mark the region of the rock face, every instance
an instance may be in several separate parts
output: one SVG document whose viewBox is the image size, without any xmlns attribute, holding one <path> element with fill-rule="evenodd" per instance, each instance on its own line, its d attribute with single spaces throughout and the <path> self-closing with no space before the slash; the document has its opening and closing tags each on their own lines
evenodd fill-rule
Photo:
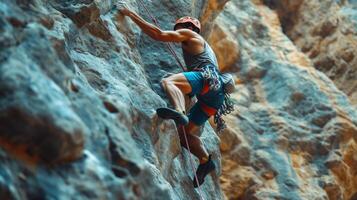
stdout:
<svg viewBox="0 0 357 200">
<path fill-rule="evenodd" d="M 189 153 L 181 148 L 175 125 L 172 121 L 163 121 L 156 116 L 155 109 L 167 105 L 168 101 L 159 84 L 161 79 L 167 74 L 181 71 L 163 43 L 155 42 L 144 34 L 128 19 L 116 13 L 116 5 L 121 1 L 105 0 L 73 0 L 69 1 L 51 0 L 2 0 L 0 7 L 0 199 L 195 199 L 199 199 L 198 190 L 194 189 L 191 180 L 193 173 L 189 160 Z M 355 72 L 356 61 L 353 43 L 355 39 L 354 19 L 355 1 L 316 1 L 252 0 L 166 1 L 152 0 L 145 3 L 150 12 L 155 15 L 163 29 L 172 29 L 172 21 L 186 14 L 201 18 L 204 35 L 216 51 L 221 70 L 234 73 L 237 78 L 238 88 L 232 96 L 236 104 L 236 110 L 225 118 L 229 126 L 218 138 L 207 122 L 201 138 L 217 164 L 217 169 L 212 175 L 207 177 L 201 189 L 204 199 L 240 199 L 245 200 L 290 199 L 319 199 L 354 200 L 357 196 L 357 113 L 347 98 L 347 94 L 354 103 L 355 80 L 349 76 Z M 139 1 L 126 1 L 132 9 L 149 21 L 148 14 Z M 314 24 L 304 22 L 315 16 L 320 16 Z M 317 70 L 313 66 L 325 72 L 335 82 L 338 87 L 323 73 Z M 327 11 L 336 11 L 331 18 L 327 16 Z M 350 71 L 337 72 L 344 67 Z M 322 48 L 331 43 L 328 51 Z"/>
<path fill-rule="evenodd" d="M 318 70 L 322 71 L 335 82 L 336 86 L 346 93 L 350 98 L 353 105 L 357 106 L 357 60 L 356 56 L 357 36 L 357 2 L 353 0 L 334 1 L 336 0 L 316 1 L 302 0 L 294 1 L 272 0 L 263 0 L 267 5 L 277 11 L 284 31 L 300 50 L 306 54 L 311 60 L 313 64 Z"/>
<path fill-rule="evenodd" d="M 179 68 L 172 57 L 167 52 L 163 43 L 155 42 L 146 36 L 129 20 L 117 14 L 115 8 L 118 1 L 105 0 L 67 1 L 54 0 L 46 1 L 35 0 L 27 1 L 14 1 L 6 0 L 0 2 L 0 155 L 0 199 L 199 199 L 198 190 L 193 188 L 192 181 L 193 172 L 189 162 L 189 152 L 181 149 L 175 125 L 172 121 L 165 121 L 158 119 L 155 113 L 156 108 L 166 106 L 166 98 L 159 85 L 161 78 L 168 73 L 179 72 Z M 197 17 L 204 15 L 207 21 L 204 25 L 209 27 L 211 22 L 223 7 L 226 1 L 195 2 L 191 4 L 185 1 L 154 1 L 146 4 L 155 15 L 164 29 L 171 29 L 176 18 L 192 12 Z M 217 171 L 207 178 L 201 190 L 204 199 L 222 199 L 223 195 L 219 184 L 220 162 L 219 139 L 207 123 L 202 137 L 206 147 L 213 156 L 217 165 Z M 143 7 L 131 1 L 127 1 L 130 7 L 135 10 L 145 18 L 149 19 Z"/>
<path fill-rule="evenodd" d="M 237 104 L 236 111 L 226 118 L 230 128 L 220 135 L 221 140 L 222 162 L 223 170 L 221 178 L 222 187 L 228 199 L 260 200 L 273 199 L 336 199 L 352 200 L 356 198 L 357 188 L 356 166 L 357 162 L 357 113 L 344 93 L 338 90 L 329 78 L 314 68 L 314 59 L 309 58 L 309 54 L 304 54 L 284 33 L 284 29 L 292 29 L 286 22 L 295 23 L 300 18 L 291 13 L 303 1 L 252 1 L 245 0 L 228 2 L 225 8 L 217 18 L 210 39 L 215 49 L 222 49 L 223 41 L 227 49 L 240 48 L 234 51 L 240 54 L 235 58 L 225 55 L 226 51 L 218 51 L 221 66 L 227 71 L 235 72 L 236 76 L 243 82 L 232 96 Z M 318 6 L 324 6 L 326 2 L 314 1 L 305 1 Z M 347 79 L 344 83 L 354 84 Z M 273 10 L 272 5 L 281 9 Z M 326 29 L 320 32 L 327 35 Z M 305 40 L 301 35 L 300 42 Z"/>
</svg>

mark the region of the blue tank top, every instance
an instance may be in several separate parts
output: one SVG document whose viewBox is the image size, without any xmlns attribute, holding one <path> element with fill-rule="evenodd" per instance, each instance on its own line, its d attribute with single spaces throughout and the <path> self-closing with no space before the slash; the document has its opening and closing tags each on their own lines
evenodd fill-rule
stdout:
<svg viewBox="0 0 357 200">
<path fill-rule="evenodd" d="M 218 70 L 218 63 L 215 54 L 212 49 L 206 41 L 205 40 L 204 46 L 204 50 L 203 52 L 196 55 L 193 55 L 187 52 L 183 49 L 183 57 L 188 71 L 191 71 L 195 69 L 199 69 L 207 65 L 214 65 Z"/>
</svg>

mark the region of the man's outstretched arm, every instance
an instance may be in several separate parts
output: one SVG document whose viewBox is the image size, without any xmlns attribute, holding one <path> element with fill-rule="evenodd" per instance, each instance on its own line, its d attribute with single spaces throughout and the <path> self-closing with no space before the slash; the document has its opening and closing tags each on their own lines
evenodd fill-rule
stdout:
<svg viewBox="0 0 357 200">
<path fill-rule="evenodd" d="M 139 26 L 142 31 L 155 40 L 167 42 L 182 42 L 187 40 L 196 36 L 196 33 L 188 29 L 182 29 L 175 31 L 164 31 L 152 24 L 147 22 L 134 12 L 129 10 L 129 9 L 124 6 L 120 11 L 124 15 L 129 17 Z"/>
</svg>

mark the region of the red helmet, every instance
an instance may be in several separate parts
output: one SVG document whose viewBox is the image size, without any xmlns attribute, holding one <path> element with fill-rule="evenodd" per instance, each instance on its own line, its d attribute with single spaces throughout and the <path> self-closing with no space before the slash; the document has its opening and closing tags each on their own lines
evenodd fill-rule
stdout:
<svg viewBox="0 0 357 200">
<path fill-rule="evenodd" d="M 175 23 L 174 30 L 176 30 L 177 25 L 182 24 L 190 23 L 192 25 L 198 30 L 198 34 L 199 33 L 201 29 L 201 25 L 198 19 L 192 17 L 186 16 L 184 17 L 182 17 L 178 19 Z"/>
</svg>

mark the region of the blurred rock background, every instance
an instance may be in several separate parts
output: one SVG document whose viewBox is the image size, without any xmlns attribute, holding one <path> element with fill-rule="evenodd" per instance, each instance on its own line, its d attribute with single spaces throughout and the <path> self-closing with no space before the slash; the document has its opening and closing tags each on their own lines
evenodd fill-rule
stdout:
<svg viewBox="0 0 357 200">
<path fill-rule="evenodd" d="M 117 14 L 116 7 L 120 0 L 46 0 L 1 0 L 0 6 L 0 199 L 199 199 L 198 191 L 192 187 L 191 178 L 193 174 L 187 151 L 181 149 L 174 122 L 158 119 L 154 109 L 169 104 L 159 85 L 161 78 L 169 73 L 179 73 L 180 69 L 163 44 L 147 37 L 129 20 Z M 231 0 L 143 1 L 163 29 L 171 29 L 175 20 L 185 14 L 200 18 L 203 26 L 203 35 L 213 47 L 217 55 L 221 70 L 235 75 L 239 87 L 232 96 L 236 104 L 236 111 L 225 118 L 230 127 L 218 136 L 207 122 L 202 137 L 206 146 L 213 155 L 218 167 L 201 188 L 205 199 L 236 199 L 253 200 L 282 199 L 293 200 L 334 199 L 352 200 L 357 199 L 357 131 L 356 93 L 357 2 L 353 0 Z M 144 8 L 136 1 L 124 1 L 145 19 L 150 20 Z M 179 44 L 174 47 L 180 53 Z"/>
<path fill-rule="evenodd" d="M 355 94 L 357 90 L 356 79 L 357 20 L 356 1 L 321 1 L 256 0 L 252 1 L 230 1 L 216 20 L 210 39 L 219 55 L 221 67 L 226 71 L 234 72 L 242 82 L 234 95 L 237 105 L 236 112 L 227 117 L 230 127 L 221 137 L 221 143 L 223 174 L 221 178 L 222 187 L 228 199 L 287 199 L 292 200 L 303 199 L 310 200 L 315 199 L 352 200 L 357 199 L 357 139 Z M 226 52 L 235 52 L 234 56 L 230 54 Z"/>
</svg>

